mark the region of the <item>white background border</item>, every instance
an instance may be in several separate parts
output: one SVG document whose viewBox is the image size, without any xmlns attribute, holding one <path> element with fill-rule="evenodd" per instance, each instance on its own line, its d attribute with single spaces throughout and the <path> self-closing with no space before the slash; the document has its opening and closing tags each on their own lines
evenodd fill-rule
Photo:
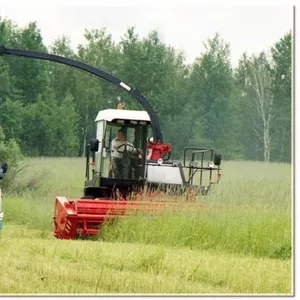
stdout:
<svg viewBox="0 0 300 300">
<path fill-rule="evenodd" d="M 33 8 L 38 7 L 43 8 L 69 6 L 99 6 L 122 7 L 134 6 L 143 7 L 204 7 L 202 6 L 211 7 L 245 6 L 296 6 L 296 53 L 298 54 L 299 44 L 299 38 L 297 38 L 297 33 L 300 32 L 299 23 L 300 15 L 299 13 L 300 9 L 296 5 L 297 1 L 274 1 L 261 0 L 243 1 L 232 0 L 228 1 L 214 1 L 186 0 L 182 1 L 176 0 L 171 1 L 155 0 L 122 0 L 87 0 L 83 1 L 77 0 L 53 0 L 48 2 L 40 0 L 10 0 L 8 1 L 0 0 L 0 10 L 2 5 L 9 8 L 18 7 L 28 7 Z M 297 121 L 297 115 L 299 114 L 300 104 L 296 93 L 294 101 L 295 115 L 295 130 L 294 134 L 295 140 L 295 147 L 297 150 L 297 145 L 299 132 L 299 128 L 300 120 Z M 296 287 L 300 285 L 300 280 L 296 277 L 298 273 L 297 271 L 300 265 L 297 261 L 297 256 L 295 251 L 295 275 L 294 289 L 297 296 L 297 291 Z M 298 250 L 298 239 L 296 233 L 299 231 L 297 219 L 298 213 L 299 212 L 295 211 L 295 233 L 295 249 Z M 300 169 L 295 168 L 295 187 L 299 185 L 299 179 Z M 295 90 L 299 85 L 299 78 L 296 73 Z M 299 61 L 297 54 L 294 60 L 296 60 L 295 65 L 297 72 Z M 76 299 L 94 299 L 98 297 L 76 297 Z M 297 209 L 297 194 L 295 194 L 295 210 Z M 297 151 L 295 153 L 295 167 L 298 162 L 297 159 Z M 212 299 L 216 297 L 198 297 L 204 299 Z M 66 299 L 66 297 L 54 297 L 61 299 Z M 242 297 L 232 297 L 235 299 L 242 299 Z M 252 299 L 256 299 L 259 297 L 246 297 Z M 217 297 L 227 299 L 231 297 Z M 276 300 L 282 297 L 274 297 Z M 41 297 L 34 297 L 35 300 Z M 119 300 L 120 297 L 113 297 Z M 9 297 L 11 299 L 17 297 Z M 106 299 L 110 297 L 102 297 Z M 164 297 L 156 297 L 160 299 Z M 8 298 L 8 297 L 3 297 L 3 299 Z"/>
</svg>

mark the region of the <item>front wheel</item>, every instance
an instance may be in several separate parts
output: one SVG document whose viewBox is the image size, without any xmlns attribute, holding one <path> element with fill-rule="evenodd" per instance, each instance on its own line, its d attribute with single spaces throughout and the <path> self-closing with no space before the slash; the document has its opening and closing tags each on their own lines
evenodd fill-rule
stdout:
<svg viewBox="0 0 300 300">
<path fill-rule="evenodd" d="M 80 198 L 81 199 L 94 199 L 96 198 L 92 195 L 86 195 Z"/>
</svg>

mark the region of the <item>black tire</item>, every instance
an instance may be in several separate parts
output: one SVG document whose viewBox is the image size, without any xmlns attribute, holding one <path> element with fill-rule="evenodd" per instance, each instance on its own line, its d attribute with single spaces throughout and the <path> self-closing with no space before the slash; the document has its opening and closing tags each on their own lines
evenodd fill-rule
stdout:
<svg viewBox="0 0 300 300">
<path fill-rule="evenodd" d="M 81 199 L 95 199 L 95 197 L 91 195 L 87 195 L 80 198 Z"/>
</svg>

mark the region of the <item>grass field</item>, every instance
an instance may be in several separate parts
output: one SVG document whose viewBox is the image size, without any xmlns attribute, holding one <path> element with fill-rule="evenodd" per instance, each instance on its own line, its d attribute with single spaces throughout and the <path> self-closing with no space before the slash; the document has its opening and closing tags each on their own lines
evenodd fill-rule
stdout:
<svg viewBox="0 0 300 300">
<path fill-rule="evenodd" d="M 207 209 L 195 209 L 192 214 L 167 215 L 153 219 L 142 216 L 117 222 L 114 226 L 105 227 L 97 241 L 61 241 L 52 237 L 54 200 L 57 195 L 64 195 L 70 197 L 78 197 L 82 195 L 85 163 L 84 159 L 44 159 L 28 159 L 32 166 L 19 178 L 19 182 L 27 182 L 27 189 L 18 194 L 5 195 L 4 202 L 5 219 L 3 231 L 0 236 L 0 254 L 1 260 L 0 283 L 0 294 L 150 294 L 292 294 L 293 271 L 291 254 L 292 242 L 291 166 L 286 164 L 266 164 L 255 162 L 223 162 L 223 177 L 219 185 L 213 186 L 210 196 L 198 198 L 199 207 L 205 205 Z M 182 201 L 183 207 L 190 205 Z"/>
</svg>

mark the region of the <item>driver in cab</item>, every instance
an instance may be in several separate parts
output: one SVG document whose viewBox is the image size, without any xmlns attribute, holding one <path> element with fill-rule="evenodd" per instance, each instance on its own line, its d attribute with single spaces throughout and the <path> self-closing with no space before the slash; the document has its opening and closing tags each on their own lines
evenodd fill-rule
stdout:
<svg viewBox="0 0 300 300">
<path fill-rule="evenodd" d="M 136 150 L 134 146 L 126 139 L 126 131 L 122 128 L 117 131 L 116 137 L 112 140 L 111 146 L 112 166 L 112 170 L 115 178 L 125 179 L 129 178 L 131 167 L 131 163 L 129 155 L 130 153 L 134 153 Z"/>
</svg>

